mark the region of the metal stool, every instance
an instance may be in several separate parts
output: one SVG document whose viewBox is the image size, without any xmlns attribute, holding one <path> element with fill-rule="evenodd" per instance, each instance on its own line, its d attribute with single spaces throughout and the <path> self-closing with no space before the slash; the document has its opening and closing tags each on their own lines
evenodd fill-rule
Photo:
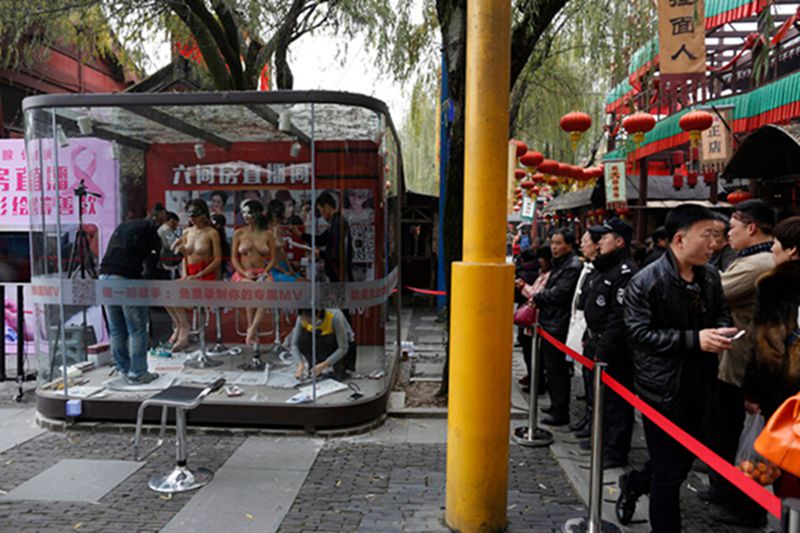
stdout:
<svg viewBox="0 0 800 533">
<path fill-rule="evenodd" d="M 196 408 L 207 396 L 223 387 L 226 379 L 220 378 L 205 388 L 182 386 L 172 386 L 143 401 L 138 408 L 134 444 L 134 457 L 136 461 L 145 459 L 164 444 L 168 408 L 173 407 L 175 411 L 176 433 L 176 465 L 170 473 L 150 479 L 148 485 L 151 490 L 162 493 L 176 493 L 194 490 L 207 484 L 213 477 L 213 473 L 205 468 L 197 468 L 192 471 L 187 467 L 186 433 L 186 411 Z M 156 445 L 140 457 L 139 451 L 144 410 L 150 405 L 162 407 L 161 423 L 158 439 Z"/>
<path fill-rule="evenodd" d="M 243 370 L 248 371 L 260 371 L 265 369 L 266 363 L 261 359 L 260 344 L 258 341 L 252 344 L 253 356 L 250 362 L 241 364 L 238 367 Z M 247 332 L 239 330 L 240 317 L 239 313 L 240 309 L 236 307 L 234 318 L 236 331 L 237 335 L 246 336 Z M 271 336 L 274 331 L 270 330 L 265 332 L 260 331 L 256 333 L 256 337 L 258 338 Z"/>
<path fill-rule="evenodd" d="M 199 349 L 191 353 L 188 358 L 184 361 L 184 366 L 191 368 L 212 368 L 223 364 L 223 362 L 210 359 L 206 351 L 206 327 L 208 320 L 208 310 L 202 306 L 198 308 L 199 320 Z M 205 317 L 202 316 L 205 310 Z"/>
<path fill-rule="evenodd" d="M 214 311 L 216 326 L 216 335 L 215 344 L 207 350 L 208 355 L 213 356 L 229 355 L 233 356 L 242 353 L 242 349 L 240 347 L 228 348 L 224 343 L 222 337 L 222 332 L 221 313 L 219 307 L 215 307 Z"/>
</svg>

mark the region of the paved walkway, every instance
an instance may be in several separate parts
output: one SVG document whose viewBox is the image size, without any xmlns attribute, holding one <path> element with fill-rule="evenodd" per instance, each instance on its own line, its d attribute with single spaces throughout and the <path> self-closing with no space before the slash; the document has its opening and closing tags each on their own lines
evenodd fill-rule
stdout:
<svg viewBox="0 0 800 533">
<path fill-rule="evenodd" d="M 35 424 L 30 395 L 21 405 L 4 397 L 0 404 L 0 532 L 73 531 L 121 532 L 320 531 L 448 531 L 444 524 L 446 419 L 389 418 L 381 427 L 362 435 L 326 440 L 307 436 L 287 437 L 193 434 L 189 438 L 190 465 L 205 466 L 215 472 L 215 479 L 200 491 L 166 498 L 150 491 L 145 484 L 150 477 L 170 470 L 173 460 L 173 446 L 167 446 L 140 464 L 133 461 L 132 434 L 83 430 L 58 433 L 41 431 Z M 565 519 L 585 515 L 585 489 L 588 485 L 588 453 L 579 451 L 571 433 L 555 430 L 557 443 L 549 449 L 510 448 L 508 507 L 509 531 L 559 531 Z M 708 518 L 708 509 L 694 494 L 707 483 L 704 475 L 693 473 L 683 492 L 685 531 L 747 532 L 752 530 L 716 525 Z M 434 343 L 430 314 L 415 313 L 405 337 L 423 342 L 414 332 L 414 324 L 424 323 L 427 343 Z M 615 483 L 619 470 L 606 472 L 604 515 L 610 517 L 616 495 Z M 637 430 L 632 462 L 639 465 L 645 458 L 644 444 Z M 640 506 L 639 521 L 627 531 L 646 531 L 646 499 Z M 524 405 L 526 398 L 515 391 L 512 402 Z M 515 356 L 515 374 L 521 369 L 518 352 Z M 582 404 L 575 402 L 576 417 Z"/>
</svg>

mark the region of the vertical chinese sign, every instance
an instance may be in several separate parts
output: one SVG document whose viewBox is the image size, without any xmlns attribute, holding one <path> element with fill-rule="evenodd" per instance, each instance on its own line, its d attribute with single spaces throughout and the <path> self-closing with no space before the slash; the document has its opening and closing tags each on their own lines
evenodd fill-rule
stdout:
<svg viewBox="0 0 800 533">
<path fill-rule="evenodd" d="M 687 82 L 691 80 L 694 93 L 699 87 L 699 83 L 705 80 L 706 61 L 704 0 L 658 0 L 659 52 L 659 67 L 666 93 L 679 96 L 683 105 L 689 105 L 689 94 Z"/>
<path fill-rule="evenodd" d="M 706 172 L 712 171 L 721 172 L 729 160 L 732 154 L 732 136 L 726 124 L 731 125 L 732 108 L 716 109 L 718 113 L 712 113 L 714 120 L 710 128 L 702 132 L 700 144 L 700 157 L 701 171 Z"/>
<path fill-rule="evenodd" d="M 659 30 L 659 51 L 660 71 L 662 75 L 676 75 L 705 73 L 705 29 L 704 4 L 703 0 L 659 0 L 658 4 Z"/>
<path fill-rule="evenodd" d="M 626 178 L 626 164 L 625 160 L 608 160 L 604 162 L 605 177 L 604 177 L 606 200 L 606 207 L 610 210 L 614 210 L 627 207 Z"/>
</svg>

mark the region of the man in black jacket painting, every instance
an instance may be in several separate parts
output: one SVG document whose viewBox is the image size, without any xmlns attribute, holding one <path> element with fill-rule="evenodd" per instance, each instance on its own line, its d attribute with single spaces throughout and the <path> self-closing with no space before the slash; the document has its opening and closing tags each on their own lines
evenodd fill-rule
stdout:
<svg viewBox="0 0 800 533">
<path fill-rule="evenodd" d="M 711 211 L 701 206 L 685 204 L 670 211 L 665 223 L 669 245 L 664 254 L 633 277 L 625 293 L 624 301 L 627 332 L 634 356 L 634 380 L 637 392 L 642 398 L 693 436 L 699 436 L 705 404 L 711 397 L 717 373 L 718 354 L 731 347 L 730 337 L 736 333 L 722 289 L 718 271 L 707 264 L 712 254 L 714 217 Z M 646 418 L 644 428 L 651 464 L 649 517 L 652 532 L 681 532 L 679 489 L 689 472 L 694 458 L 691 453 Z"/>
</svg>

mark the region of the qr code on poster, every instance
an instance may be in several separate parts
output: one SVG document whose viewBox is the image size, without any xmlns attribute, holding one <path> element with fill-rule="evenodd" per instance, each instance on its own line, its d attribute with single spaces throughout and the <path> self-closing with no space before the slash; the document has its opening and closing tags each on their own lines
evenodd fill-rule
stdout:
<svg viewBox="0 0 800 533">
<path fill-rule="evenodd" d="M 358 263 L 363 262 L 371 263 L 374 259 L 375 254 L 374 249 L 375 243 L 374 226 L 367 224 L 354 224 L 350 227 L 354 253 L 353 261 Z"/>
<path fill-rule="evenodd" d="M 72 305 L 81 305 L 92 306 L 96 304 L 95 280 L 91 279 L 73 279 L 71 288 L 72 294 Z"/>
</svg>

